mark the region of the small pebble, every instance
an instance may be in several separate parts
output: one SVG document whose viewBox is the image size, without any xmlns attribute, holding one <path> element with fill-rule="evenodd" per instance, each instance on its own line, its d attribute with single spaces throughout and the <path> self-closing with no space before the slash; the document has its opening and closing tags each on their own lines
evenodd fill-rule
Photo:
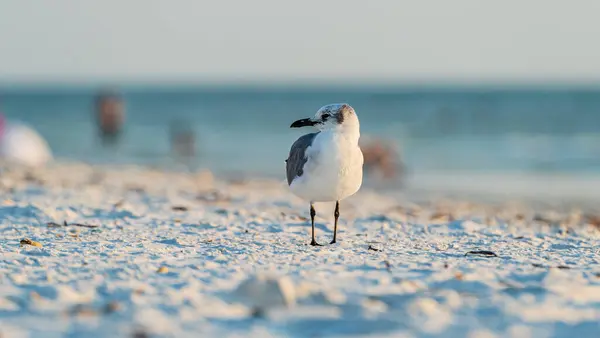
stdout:
<svg viewBox="0 0 600 338">
<path fill-rule="evenodd" d="M 119 303 L 114 301 L 113 301 L 105 305 L 104 312 L 106 314 L 108 314 L 119 311 L 121 307 Z"/>
<path fill-rule="evenodd" d="M 20 245 L 21 247 L 25 245 L 29 245 L 41 248 L 43 247 L 41 243 L 25 238 L 20 241 Z"/>
</svg>

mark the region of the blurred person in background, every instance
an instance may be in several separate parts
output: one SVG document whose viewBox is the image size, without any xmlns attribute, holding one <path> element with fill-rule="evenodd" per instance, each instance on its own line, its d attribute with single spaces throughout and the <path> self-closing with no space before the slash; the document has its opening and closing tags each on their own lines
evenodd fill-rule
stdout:
<svg viewBox="0 0 600 338">
<path fill-rule="evenodd" d="M 125 114 L 122 100 L 120 96 L 113 92 L 106 91 L 99 94 L 96 99 L 96 110 L 98 127 L 99 127 L 101 135 L 103 141 L 116 141 L 118 137 L 121 134 L 125 118 Z"/>
<path fill-rule="evenodd" d="M 361 139 L 359 144 L 363 153 L 364 161 L 364 168 L 366 173 L 376 171 L 385 179 L 395 179 L 403 174 L 403 165 L 401 161 L 399 153 L 396 148 L 391 142 L 376 138 L 370 138 Z"/>
<path fill-rule="evenodd" d="M 0 115 L 0 159 L 5 161 L 14 162 L 29 166 L 41 166 L 52 160 L 53 157 L 49 145 L 43 137 L 32 128 L 22 123 L 14 121 L 8 121 L 1 112 Z"/>
<path fill-rule="evenodd" d="M 170 142 L 172 155 L 178 160 L 188 165 L 191 165 L 191 161 L 196 155 L 196 137 L 194 131 L 189 123 L 177 120 L 172 122 L 170 126 Z"/>
</svg>

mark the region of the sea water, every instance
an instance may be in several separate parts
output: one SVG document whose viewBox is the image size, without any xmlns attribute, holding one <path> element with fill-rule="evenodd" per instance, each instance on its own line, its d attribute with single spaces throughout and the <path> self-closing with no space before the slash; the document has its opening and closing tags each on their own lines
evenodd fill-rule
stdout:
<svg viewBox="0 0 600 338">
<path fill-rule="evenodd" d="M 397 145 L 407 173 L 486 173 L 543 175 L 548 173 L 575 176 L 600 174 L 600 88 L 496 88 L 348 87 L 339 88 L 301 86 L 261 87 L 191 86 L 123 86 L 118 88 L 124 102 L 126 118 L 122 136 L 112 143 L 101 142 L 96 124 L 95 98 L 101 88 L 60 86 L 5 88 L 0 89 L 0 110 L 10 119 L 18 119 L 36 128 L 47 140 L 57 158 L 82 160 L 91 163 L 127 163 L 161 166 L 168 166 L 174 162 L 170 149 L 169 127 L 176 121 L 195 133 L 197 154 L 188 165 L 197 168 L 207 168 L 219 175 L 243 174 L 282 177 L 289 147 L 296 138 L 308 130 L 289 129 L 290 124 L 297 119 L 313 116 L 318 108 L 328 103 L 347 102 L 354 107 L 360 118 L 362 135 L 387 139 Z"/>
</svg>

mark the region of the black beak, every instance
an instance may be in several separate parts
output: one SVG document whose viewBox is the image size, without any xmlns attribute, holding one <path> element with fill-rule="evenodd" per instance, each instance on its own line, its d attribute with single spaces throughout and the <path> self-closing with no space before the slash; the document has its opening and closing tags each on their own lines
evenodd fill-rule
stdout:
<svg viewBox="0 0 600 338">
<path fill-rule="evenodd" d="M 316 123 L 311 120 L 312 119 L 307 118 L 305 119 L 301 119 L 296 121 L 291 124 L 290 128 L 298 128 L 308 126 L 314 126 Z"/>
</svg>

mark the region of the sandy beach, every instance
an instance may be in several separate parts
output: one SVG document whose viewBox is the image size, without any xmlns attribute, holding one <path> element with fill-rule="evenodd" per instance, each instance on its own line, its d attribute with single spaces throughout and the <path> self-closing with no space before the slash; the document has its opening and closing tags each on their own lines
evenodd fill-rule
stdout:
<svg viewBox="0 0 600 338">
<path fill-rule="evenodd" d="M 417 198 L 400 192 L 382 193 L 366 188 L 342 203 L 338 244 L 311 248 L 308 205 L 291 194 L 283 180 L 250 179 L 237 181 L 221 181 L 208 172 L 189 173 L 161 171 L 139 167 L 94 167 L 77 163 L 56 163 L 42 169 L 28 170 L 3 164 L 0 185 L 2 200 L 0 207 L 0 337 L 316 337 L 345 336 L 404 337 L 591 337 L 600 332 L 600 254 L 598 250 L 600 217 L 591 209 L 520 202 L 509 198 L 490 203 L 477 200 L 430 198 L 425 194 Z M 332 235 L 333 204 L 317 204 L 317 240 L 326 244 Z"/>
</svg>

